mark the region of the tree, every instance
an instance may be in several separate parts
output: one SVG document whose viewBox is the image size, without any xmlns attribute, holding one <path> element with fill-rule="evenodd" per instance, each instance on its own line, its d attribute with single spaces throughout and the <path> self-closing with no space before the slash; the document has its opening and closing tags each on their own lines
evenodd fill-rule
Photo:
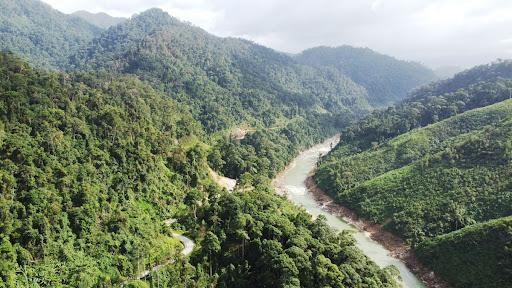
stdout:
<svg viewBox="0 0 512 288">
<path fill-rule="evenodd" d="M 16 252 L 14 248 L 7 238 L 3 237 L 0 240 L 0 286 L 5 287 L 13 287 L 17 285 L 15 285 L 16 271 Z"/>
<path fill-rule="evenodd" d="M 208 251 L 209 273 L 210 276 L 212 276 L 213 272 L 212 268 L 214 264 L 215 258 L 216 253 L 220 251 L 221 248 L 219 239 L 218 238 L 215 234 L 211 232 L 207 232 L 202 242 L 202 246 Z"/>
</svg>

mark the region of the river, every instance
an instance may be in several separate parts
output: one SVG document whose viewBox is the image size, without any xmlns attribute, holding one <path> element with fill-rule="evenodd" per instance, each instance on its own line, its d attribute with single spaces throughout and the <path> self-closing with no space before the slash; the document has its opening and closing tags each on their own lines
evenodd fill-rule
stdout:
<svg viewBox="0 0 512 288">
<path fill-rule="evenodd" d="M 400 272 L 403 287 L 410 288 L 425 287 L 422 283 L 406 266 L 403 262 L 389 255 L 389 251 L 385 249 L 382 245 L 371 239 L 366 232 L 360 231 L 354 226 L 348 223 L 341 218 L 334 215 L 323 209 L 321 205 L 314 198 L 312 194 L 307 191 L 305 181 L 309 173 L 314 169 L 320 154 L 324 155 L 329 152 L 331 148 L 331 144 L 334 140 L 330 139 L 307 150 L 301 153 L 279 177 L 277 181 L 278 188 L 284 191 L 292 202 L 304 208 L 315 217 L 319 215 L 325 215 L 330 226 L 338 230 L 352 230 L 358 247 L 372 260 L 381 267 L 385 267 L 393 264 Z"/>
</svg>

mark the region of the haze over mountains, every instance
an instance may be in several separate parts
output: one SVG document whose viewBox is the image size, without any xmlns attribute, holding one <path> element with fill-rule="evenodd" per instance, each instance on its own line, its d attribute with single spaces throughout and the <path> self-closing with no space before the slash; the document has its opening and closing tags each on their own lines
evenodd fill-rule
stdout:
<svg viewBox="0 0 512 288">
<path fill-rule="evenodd" d="M 61 13 L 53 9 L 49 6 L 39 1 L 29 0 L 6 0 L 0 2 L 1 16 L 2 26 L 0 47 L 2 51 L 10 51 L 21 55 L 28 58 L 37 65 L 49 67 L 60 67 L 66 64 L 68 57 L 77 51 L 78 47 L 92 40 L 94 36 L 101 32 L 102 29 L 89 23 L 85 20 Z"/>
<path fill-rule="evenodd" d="M 356 48 L 348 46 L 343 46 L 335 48 L 325 47 L 312 48 L 304 51 L 297 56 L 299 62 L 314 66 L 319 66 L 332 67 L 344 74 L 347 75 L 357 83 L 366 88 L 371 103 L 378 106 L 382 106 L 393 103 L 406 97 L 411 90 L 431 81 L 436 78 L 433 72 L 424 66 L 413 62 L 399 61 L 391 57 L 377 53 L 367 48 Z"/>
<path fill-rule="evenodd" d="M 444 66 L 455 66 L 467 69 L 473 66 L 511 57 L 512 42 L 507 27 L 512 25 L 512 20 L 508 15 L 512 14 L 512 2 L 500 0 L 479 1 L 451 0 L 447 1 L 437 0 L 386 1 L 374 0 L 319 0 L 315 1 L 271 0 L 264 0 L 246 3 L 234 0 L 194 0 L 186 1 L 174 0 L 170 1 L 162 0 L 143 1 L 133 0 L 120 1 L 84 0 L 73 1 L 43 0 L 66 14 L 79 10 L 85 10 L 97 12 L 103 11 L 115 16 L 127 17 L 156 6 L 181 19 L 193 23 L 216 35 L 242 37 L 283 52 L 298 53 L 314 46 L 340 46 L 345 44 L 360 47 L 367 47 L 385 54 L 401 59 L 418 61 L 436 70 Z"/>
<path fill-rule="evenodd" d="M 295 55 L 283 53 L 241 38 L 219 37 L 179 20 L 160 9 L 150 9 L 126 19 L 84 12 L 66 15 L 37 0 L 0 0 L 0 10 L 0 278 L 0 287 L 107 287 L 124 285 L 138 287 L 181 285 L 185 287 L 400 287 L 393 267 L 379 267 L 358 249 L 350 233 L 333 231 L 323 217 L 315 218 L 275 193 L 270 181 L 302 150 L 341 131 L 341 142 L 329 155 L 322 157 L 315 177 L 317 184 L 339 202 L 404 239 L 426 266 L 454 287 L 508 287 L 512 282 L 511 266 L 512 164 L 511 119 L 512 63 L 507 60 L 475 67 L 440 82 L 434 72 L 420 63 L 399 60 L 364 47 L 314 47 Z M 181 255 L 179 241 L 172 235 L 182 231 L 197 244 L 191 255 Z M 220 188 L 211 176 L 211 170 L 238 181 L 233 193 Z M 233 138 L 233 131 L 244 132 Z"/>
<path fill-rule="evenodd" d="M 118 24 L 126 20 L 126 18 L 120 17 L 114 17 L 102 12 L 97 13 L 93 13 L 86 11 L 82 10 L 72 13 L 71 15 L 81 18 L 92 24 L 101 28 L 106 29 L 110 27 Z"/>
</svg>

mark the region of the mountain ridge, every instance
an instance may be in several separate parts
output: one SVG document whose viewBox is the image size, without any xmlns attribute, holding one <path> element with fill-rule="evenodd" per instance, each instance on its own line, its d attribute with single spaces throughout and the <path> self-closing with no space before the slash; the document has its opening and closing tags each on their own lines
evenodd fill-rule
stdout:
<svg viewBox="0 0 512 288">
<path fill-rule="evenodd" d="M 108 14 L 104 12 L 93 13 L 85 10 L 80 10 L 69 14 L 71 15 L 85 20 L 90 23 L 103 29 L 106 29 L 110 27 L 121 23 L 127 20 L 127 18 L 121 17 L 115 17 Z"/>
<path fill-rule="evenodd" d="M 479 66 L 413 92 L 413 96 L 385 110 L 375 111 L 351 125 L 342 132 L 342 142 L 328 155 L 323 157 L 315 176 L 316 184 L 346 206 L 356 211 L 360 216 L 380 224 L 386 229 L 408 241 L 419 254 L 422 261 L 455 287 L 503 287 L 512 282 L 505 263 L 484 264 L 502 258 L 500 253 L 506 253 L 510 243 L 503 235 L 508 235 L 506 229 L 481 229 L 484 222 L 512 215 L 511 187 L 512 141 L 512 100 L 510 96 L 512 89 L 512 62 L 497 62 L 489 65 Z M 475 250 L 467 251 L 460 245 L 465 245 Z"/>
<path fill-rule="evenodd" d="M 334 47 L 322 46 L 306 49 L 294 57 L 300 62 L 315 66 L 324 66 L 331 67 L 345 74 L 368 90 L 370 103 L 382 107 L 405 98 L 410 90 L 427 83 L 436 79 L 433 71 L 420 63 L 409 61 L 399 60 L 393 57 L 379 53 L 368 48 L 353 47 L 348 45 Z"/>
<path fill-rule="evenodd" d="M 0 15 L 0 50 L 13 52 L 25 57 L 38 66 L 53 68 L 57 68 L 62 67 L 67 64 L 67 58 L 74 53 L 83 45 L 94 38 L 102 29 L 95 26 L 82 19 L 71 16 L 60 12 L 54 9 L 50 6 L 38 0 L 4 0 L 0 2 L 0 9 L 2 12 Z"/>
</svg>

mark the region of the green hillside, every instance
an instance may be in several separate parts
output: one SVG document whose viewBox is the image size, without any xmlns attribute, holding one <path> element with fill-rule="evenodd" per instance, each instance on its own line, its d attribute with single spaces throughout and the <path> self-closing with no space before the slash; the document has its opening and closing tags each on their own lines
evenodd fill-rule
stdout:
<svg viewBox="0 0 512 288">
<path fill-rule="evenodd" d="M 119 25 L 108 29 L 92 42 L 82 53 L 75 55 L 72 62 L 75 68 L 102 70 L 134 74 L 160 88 L 180 102 L 190 105 L 194 113 L 208 131 L 213 132 L 229 128 L 234 125 L 242 123 L 252 126 L 271 127 L 283 118 L 290 118 L 325 113 L 347 113 L 368 108 L 365 90 L 346 77 L 334 71 L 328 71 L 297 64 L 289 57 L 283 54 L 241 39 L 221 38 L 212 35 L 199 28 L 181 22 L 158 9 L 152 9 L 138 15 Z"/>
<path fill-rule="evenodd" d="M 345 45 L 338 47 L 319 47 L 307 49 L 295 57 L 299 62 L 317 67 L 330 67 L 350 77 L 353 81 L 366 88 L 368 92 L 370 103 L 376 106 L 386 106 L 405 98 L 411 90 L 429 82 L 435 80 L 436 76 L 432 70 L 418 63 L 398 60 L 392 57 L 378 53 L 368 48 L 358 48 Z"/>
<path fill-rule="evenodd" d="M 377 111 L 352 124 L 343 131 L 340 144 L 328 155 L 323 157 L 315 176 L 317 184 L 344 205 L 356 211 L 359 215 L 382 225 L 408 242 L 418 251 L 421 260 L 455 287 L 507 287 L 512 285 L 507 259 L 510 242 L 506 237 L 510 237 L 503 225 L 493 230 L 479 223 L 512 215 L 512 99 L 509 99 L 512 83 L 508 74 L 512 67 L 510 62 L 501 62 L 491 65 L 477 67 L 448 80 L 418 90 L 413 97 L 385 110 Z M 460 75 L 470 75 L 477 83 L 463 80 Z M 466 87 L 460 88 L 457 83 L 471 83 Z"/>
<path fill-rule="evenodd" d="M 385 225 L 416 245 L 426 238 L 449 232 L 470 224 L 511 214 L 512 200 L 510 190 L 510 160 L 512 144 L 509 140 L 512 132 L 512 99 L 486 107 L 470 111 L 429 126 L 403 134 L 376 148 L 352 155 L 342 145 L 323 162 L 316 175 L 316 180 L 321 187 L 336 196 L 339 201 L 358 211 L 360 215 Z"/>
<path fill-rule="evenodd" d="M 208 176 L 206 155 L 209 148 L 201 125 L 194 119 L 186 107 L 177 103 L 134 77 L 84 73 L 68 74 L 35 70 L 12 55 L 0 54 L 0 183 L 0 287 L 116 287 L 125 281 L 144 286 L 146 282 L 132 281 L 136 274 L 159 263 L 174 262 L 158 274 L 159 283 L 185 283 L 206 287 L 241 281 L 239 287 L 263 277 L 276 283 L 313 287 L 317 283 L 328 285 L 378 285 L 382 287 L 396 287 L 393 271 L 379 269 L 355 248 L 353 238 L 347 234 L 336 235 L 320 220 L 313 223 L 310 216 L 274 194 L 265 176 L 254 173 L 254 180 L 245 183 L 253 188 L 251 193 L 237 192 L 229 195 L 213 184 Z M 180 224 L 172 228 L 188 230 L 200 246 L 190 261 L 179 257 L 180 245 L 162 221 L 175 217 Z M 243 245 L 247 261 L 240 257 L 239 245 Z M 155 274 L 150 274 L 148 282 L 154 281 Z M 309 273 L 300 275 L 298 268 Z M 340 252 L 332 255 L 333 248 Z"/>
<path fill-rule="evenodd" d="M 42 2 L 37 0 L 2 0 L 0 3 L 0 24 L 0 51 L 8 51 L 13 52 L 27 59 L 32 63 L 38 66 L 51 67 L 53 68 L 65 66 L 68 62 L 68 57 L 100 33 L 101 29 L 79 18 L 61 13 Z"/>
<path fill-rule="evenodd" d="M 56 51 L 44 46 L 36 46 L 38 52 L 49 54 L 44 56 L 33 55 L 23 50 L 25 45 L 19 46 L 16 41 L 10 45 L 11 49 L 30 59 L 32 63 L 48 62 L 71 71 L 100 71 L 117 74 L 131 74 L 188 108 L 195 119 L 199 121 L 208 135 L 216 140 L 217 153 L 209 156 L 210 165 L 223 174 L 235 177 L 247 172 L 274 175 L 284 167 L 299 150 L 333 134 L 353 118 L 366 114 L 371 108 L 367 91 L 338 69 L 316 65 L 307 65 L 287 55 L 242 39 L 216 37 L 201 29 L 180 21 L 157 9 L 150 9 L 104 31 L 94 31 L 95 38 L 86 33 L 74 33 L 84 36 L 79 45 L 66 48 L 65 52 Z M 30 14 L 22 16 L 30 20 L 58 18 L 62 23 L 49 26 L 44 23 L 36 23 L 48 31 L 52 27 L 69 26 L 66 21 L 80 21 L 74 17 L 57 13 L 42 3 L 36 17 Z M 240 127 L 251 132 L 243 141 L 231 141 L 228 136 L 233 129 Z M 411 64 L 399 63 L 392 72 L 409 74 Z M 53 41 L 59 40 L 61 36 L 52 34 L 45 37 Z M 34 9 L 31 2 L 24 2 L 18 6 Z M 377 67 L 386 66 L 387 60 L 374 62 Z M 388 102 L 394 99 L 388 94 L 381 99 Z M 31 29 L 24 30 L 22 25 L 19 33 L 32 33 Z M 12 38 L 17 38 L 19 34 L 5 34 Z M 6 21 L 7 32 L 12 24 Z M 51 47 L 67 47 L 56 44 Z"/>
<path fill-rule="evenodd" d="M 0 201 L 0 231 L 3 249 L 7 249 L 11 259 L 2 259 L 1 279 L 7 287 L 19 287 L 27 276 L 31 285 L 54 286 L 60 285 L 92 287 L 104 283 L 119 283 L 120 279 L 136 272 L 138 266 L 148 265 L 148 261 L 160 261 L 176 253 L 178 244 L 160 224 L 163 219 L 186 210 L 184 199 L 191 189 L 205 190 L 199 180 L 208 174 L 197 166 L 205 163 L 191 164 L 189 159 L 201 153 L 202 147 L 186 140 L 202 135 L 200 125 L 185 111 L 173 101 L 132 77 L 123 76 L 114 79 L 99 75 L 80 74 L 72 75 L 35 70 L 12 56 L 1 54 L 0 59 L 0 132 L 0 173 L 2 181 Z"/>
<path fill-rule="evenodd" d="M 509 80 L 512 76 L 512 61 L 503 61 L 491 64 L 479 66 L 460 73 L 450 79 L 434 83 L 417 90 L 407 99 L 389 108 L 375 111 L 344 129 L 342 133 L 345 143 L 350 143 L 360 149 L 366 149 L 418 127 L 422 127 L 475 108 L 483 107 L 503 100 L 512 98 L 512 88 Z"/>
<path fill-rule="evenodd" d="M 512 282 L 512 249 L 512 217 L 505 217 L 473 225 L 435 238 L 422 244 L 417 250 L 417 254 L 423 262 L 432 267 L 435 272 L 451 282 L 455 288 L 471 287 L 476 288 L 488 288 L 509 287 Z"/>
<path fill-rule="evenodd" d="M 299 64 L 286 55 L 242 39 L 220 38 L 209 34 L 201 29 L 179 21 L 158 9 L 151 9 L 105 31 L 84 50 L 73 57 L 73 69 L 103 71 L 133 74 L 190 108 L 195 118 L 199 120 L 207 133 L 218 140 L 218 153 L 209 157 L 211 166 L 225 175 L 237 177 L 246 172 L 264 173 L 272 177 L 286 165 L 299 150 L 335 133 L 336 129 L 358 114 L 364 113 L 369 109 L 365 89 L 339 73 L 328 69 L 319 69 Z M 252 133 L 243 141 L 233 141 L 225 136 L 234 127 L 240 126 L 260 133 Z M 228 145 L 233 146 L 229 149 L 219 149 Z"/>
<path fill-rule="evenodd" d="M 324 217 L 315 218 L 274 192 L 271 181 L 301 150 L 341 131 L 341 143 L 328 155 L 321 158 L 315 178 L 317 184 L 344 205 L 401 237 L 416 250 L 419 259 L 454 287 L 512 287 L 511 261 L 512 169 L 512 61 L 500 61 L 464 71 L 449 79 L 422 86 L 435 78 L 433 72 L 421 64 L 399 60 L 370 50 L 348 46 L 311 48 L 297 55 L 282 53 L 243 39 L 218 37 L 155 8 L 125 19 L 84 12 L 66 15 L 37 0 L 0 0 L 0 287 L 372 287 L 399 288 L 395 267 L 380 268 L 359 250 L 351 233 L 332 230 Z M 233 192 L 222 189 L 213 179 L 211 170 L 238 181 Z M 190 253 L 182 245 L 194 243 Z M 375 110 L 399 101 L 396 105 L 380 110 Z"/>
</svg>

